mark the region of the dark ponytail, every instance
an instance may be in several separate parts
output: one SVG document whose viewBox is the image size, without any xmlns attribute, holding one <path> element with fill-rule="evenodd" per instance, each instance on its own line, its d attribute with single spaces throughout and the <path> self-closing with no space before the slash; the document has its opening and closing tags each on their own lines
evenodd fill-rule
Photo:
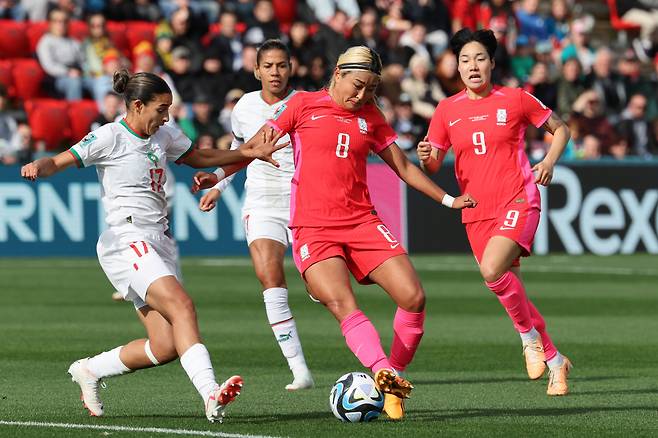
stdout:
<svg viewBox="0 0 658 438">
<path fill-rule="evenodd" d="M 127 105 L 134 100 L 138 100 L 147 105 L 156 95 L 163 94 L 171 94 L 171 90 L 165 81 L 160 77 L 151 73 L 141 72 L 131 76 L 125 69 L 116 72 L 113 77 L 113 89 L 117 94 L 122 94 Z"/>
</svg>

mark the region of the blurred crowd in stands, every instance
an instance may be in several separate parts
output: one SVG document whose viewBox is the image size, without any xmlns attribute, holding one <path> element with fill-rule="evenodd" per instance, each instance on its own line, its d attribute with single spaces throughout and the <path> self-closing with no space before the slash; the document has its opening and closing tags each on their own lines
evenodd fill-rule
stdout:
<svg viewBox="0 0 658 438">
<path fill-rule="evenodd" d="M 119 118 L 124 110 L 123 99 L 112 92 L 111 77 L 120 68 L 158 73 L 170 84 L 175 96 L 171 117 L 199 148 L 227 148 L 231 140 L 230 111 L 243 93 L 259 89 L 260 85 L 253 75 L 257 46 L 267 38 L 280 38 L 290 46 L 293 66 L 291 85 L 300 90 L 318 90 L 326 85 L 339 54 L 351 45 L 366 45 L 380 52 L 384 65 L 377 103 L 399 136 L 398 145 L 415 157 L 415 144 L 425 135 L 429 119 L 439 101 L 462 90 L 463 86 L 456 69 L 457 59 L 448 48 L 449 37 L 462 27 L 492 29 L 500 43 L 495 58 L 494 82 L 528 90 L 560 115 L 570 126 L 573 140 L 565 153 L 567 159 L 623 159 L 629 156 L 647 158 L 658 155 L 658 0 L 300 0 L 0 0 L 0 163 L 11 164 L 58 151 L 80 140 L 88 131 Z M 540 160 L 550 142 L 549 133 L 530 128 L 526 137 L 530 157 Z"/>
</svg>

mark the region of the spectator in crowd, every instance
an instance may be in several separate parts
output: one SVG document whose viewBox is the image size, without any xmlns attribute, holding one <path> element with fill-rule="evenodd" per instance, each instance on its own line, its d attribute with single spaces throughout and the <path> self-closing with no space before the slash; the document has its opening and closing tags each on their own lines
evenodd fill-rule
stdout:
<svg viewBox="0 0 658 438">
<path fill-rule="evenodd" d="M 491 18 L 489 27 L 493 32 L 498 44 L 494 56 L 495 68 L 492 72 L 492 83 L 497 84 L 502 84 L 506 78 L 510 75 L 511 67 L 511 58 L 510 53 L 514 53 L 516 49 L 516 26 L 511 26 L 504 21 L 502 17 L 495 16 Z M 510 19 L 514 22 L 514 18 Z"/>
<path fill-rule="evenodd" d="M 212 38 L 209 44 L 209 49 L 221 54 L 221 58 L 222 64 L 226 72 L 237 72 L 242 66 L 241 54 L 243 47 L 242 41 L 237 31 L 237 25 L 238 19 L 236 13 L 229 11 L 225 11 L 221 13 L 219 21 L 220 33 Z"/>
<path fill-rule="evenodd" d="M 516 15 L 519 25 L 519 37 L 524 37 L 528 44 L 533 45 L 539 42 L 545 41 L 549 41 L 551 37 L 548 17 L 539 11 L 539 0 L 521 0 L 520 6 L 517 10 Z"/>
<path fill-rule="evenodd" d="M 306 0 L 307 4 L 313 12 L 316 18 L 322 23 L 328 23 L 335 15 L 338 10 L 344 12 L 353 25 L 360 16 L 360 10 L 358 2 L 355 0 Z"/>
<path fill-rule="evenodd" d="M 179 9 L 191 9 L 195 15 L 202 16 L 206 23 L 215 22 L 218 17 L 220 9 L 220 2 L 213 0 L 158 0 L 159 8 L 167 19 L 171 16 L 173 12 Z"/>
<path fill-rule="evenodd" d="M 113 91 L 109 91 L 104 98 L 102 109 L 96 119 L 91 123 L 89 131 L 92 131 L 108 123 L 114 122 L 121 115 L 126 113 L 124 99 L 119 95 Z"/>
<path fill-rule="evenodd" d="M 89 31 L 89 35 L 82 41 L 82 50 L 85 58 L 84 71 L 85 75 L 92 78 L 100 77 L 104 74 L 103 69 L 103 58 L 108 50 L 115 48 L 107 32 L 106 25 L 106 19 L 102 13 L 94 13 L 88 17 L 87 22 Z"/>
<path fill-rule="evenodd" d="M 523 83 L 527 81 L 535 62 L 534 51 L 534 46 L 532 46 L 525 35 L 520 35 L 517 39 L 517 46 L 516 53 L 510 58 L 510 67 L 512 75 L 521 83 Z M 546 42 L 541 42 L 541 44 Z"/>
<path fill-rule="evenodd" d="M 348 43 L 345 36 L 351 28 L 348 20 L 348 16 L 342 10 L 337 10 L 333 16 L 325 23 L 320 24 L 318 31 L 314 36 L 314 41 L 322 47 L 322 52 L 326 58 L 329 65 L 334 65 L 339 55 L 347 49 Z"/>
<path fill-rule="evenodd" d="M 446 97 L 437 80 L 430 80 L 429 76 L 431 65 L 428 59 L 422 56 L 416 53 L 410 60 L 409 65 L 410 75 L 401 82 L 402 90 L 410 100 L 413 109 L 413 113 L 426 119 L 431 118 L 439 101 Z"/>
<path fill-rule="evenodd" d="M 644 158 L 651 158 L 655 152 L 656 146 L 656 140 L 652 125 L 646 118 L 647 98 L 641 94 L 634 94 L 630 99 L 626 108 L 622 113 L 621 120 L 617 125 L 617 130 L 628 146 L 628 154 Z"/>
<path fill-rule="evenodd" d="M 418 55 L 424 58 L 429 62 L 432 58 L 428 45 L 426 43 L 426 29 L 423 24 L 415 23 L 409 31 L 403 33 L 400 38 L 399 44 L 407 50 L 409 60 L 413 55 Z"/>
<path fill-rule="evenodd" d="M 658 3 L 654 0 L 617 0 L 617 11 L 622 20 L 639 25 L 641 29 L 640 32 L 640 46 L 635 45 L 640 51 L 646 53 L 656 43 L 657 39 L 656 31 L 658 28 Z"/>
<path fill-rule="evenodd" d="M 377 105 L 384 116 L 388 124 L 392 126 L 395 124 L 396 118 L 395 110 L 393 105 L 391 101 L 387 97 L 383 96 L 379 96 L 377 99 Z"/>
<path fill-rule="evenodd" d="M 448 36 L 451 31 L 451 25 L 449 11 L 444 1 L 412 0 L 408 0 L 404 2 L 403 11 L 404 16 L 409 17 L 414 23 L 418 23 L 424 25 L 427 33 L 425 41 L 431 50 L 432 58 L 437 56 L 447 49 L 448 43 Z"/>
<path fill-rule="evenodd" d="M 245 92 L 249 92 L 259 90 L 261 86 L 260 82 L 254 77 L 254 70 L 256 63 L 257 51 L 254 46 L 245 46 L 242 52 L 242 67 L 234 74 L 233 87 L 243 90 Z"/>
<path fill-rule="evenodd" d="M 596 92 L 592 90 L 585 90 L 576 100 L 573 104 L 573 111 L 568 121 L 572 140 L 579 146 L 586 135 L 594 135 L 601 143 L 602 151 L 609 151 L 612 146 L 619 143 L 619 137 L 612 126 L 604 115 L 600 100 Z"/>
<path fill-rule="evenodd" d="M 194 144 L 201 135 L 209 135 L 214 139 L 222 136 L 225 132 L 216 118 L 212 118 L 212 107 L 209 97 L 200 93 L 195 98 L 192 108 L 191 117 L 184 118 L 180 119 L 178 123 L 182 131 L 191 139 Z"/>
<path fill-rule="evenodd" d="M 172 79 L 183 103 L 191 103 L 194 101 L 196 85 L 196 77 L 191 70 L 190 50 L 182 45 L 173 49 L 171 55 L 171 68 L 168 72 Z"/>
<path fill-rule="evenodd" d="M 131 1 L 119 0 L 109 0 L 106 3 L 103 15 L 112 21 L 144 21 L 157 22 L 163 17 L 159 6 L 150 0 L 135 0 Z"/>
<path fill-rule="evenodd" d="M 216 139 L 212 135 L 205 133 L 201 133 L 198 137 L 196 141 L 196 149 L 217 149 Z"/>
<path fill-rule="evenodd" d="M 457 58 L 451 50 L 448 50 L 437 58 L 435 66 L 435 74 L 439 84 L 444 93 L 448 96 L 451 96 L 463 90 L 465 87 L 461 79 L 457 69 Z"/>
<path fill-rule="evenodd" d="M 177 90 L 173 80 L 157 63 L 157 55 L 153 46 L 149 41 L 142 41 L 135 46 L 132 51 L 134 71 L 135 73 L 142 72 L 154 73 L 161 77 L 168 85 L 172 93 L 172 105 L 170 108 L 170 113 L 175 113 L 177 108 L 181 102 L 181 97 Z"/>
<path fill-rule="evenodd" d="M 6 111 L 7 101 L 7 91 L 4 85 L 0 84 L 0 162 L 3 164 L 15 164 L 18 160 L 16 154 L 17 152 L 15 148 L 16 144 L 16 138 L 18 134 L 18 124 L 15 118 L 10 113 Z"/>
<path fill-rule="evenodd" d="M 577 153 L 575 157 L 585 160 L 596 160 L 602 157 L 601 147 L 601 142 L 596 136 L 592 135 L 587 135 L 583 138 L 581 147 Z"/>
<path fill-rule="evenodd" d="M 547 106 L 552 109 L 556 109 L 557 105 L 557 96 L 558 92 L 556 84 L 550 80 L 548 66 L 544 63 L 538 61 L 533 67 L 524 89 L 536 97 Z"/>
<path fill-rule="evenodd" d="M 405 152 L 410 155 L 415 154 L 416 145 L 420 142 L 427 131 L 428 125 L 425 119 L 415 114 L 412 108 L 412 97 L 405 93 L 401 93 L 399 102 L 394 105 L 395 119 L 392 126 L 398 135 L 397 145 Z"/>
<path fill-rule="evenodd" d="M 626 95 L 623 82 L 619 74 L 613 71 L 613 52 L 608 48 L 604 46 L 596 51 L 594 62 L 592 66 L 592 72 L 586 77 L 586 84 L 587 88 L 593 89 L 598 95 L 602 103 L 607 116 L 610 118 L 616 118 L 623 108 L 623 103 Z"/>
<path fill-rule="evenodd" d="M 19 21 L 23 21 L 27 15 L 27 13 L 20 3 L 15 0 L 0 0 L 0 19 L 7 19 Z"/>
<path fill-rule="evenodd" d="M 655 96 L 651 82 L 642 73 L 642 66 L 633 49 L 626 49 L 618 64 L 618 70 L 622 77 L 626 97 L 636 94 L 642 94 L 646 96 Z M 650 119 L 655 118 L 658 112 L 657 103 L 658 105 L 658 99 L 649 99 L 647 111 L 647 115 Z"/>
<path fill-rule="evenodd" d="M 290 34 L 290 41 L 289 45 L 291 57 L 295 59 L 297 63 L 294 74 L 298 78 L 304 78 L 307 76 L 309 67 L 314 56 L 321 54 L 311 38 L 308 27 L 304 22 L 296 21 L 291 25 Z"/>
<path fill-rule="evenodd" d="M 232 111 L 239 99 L 243 96 L 245 92 L 240 89 L 230 89 L 225 98 L 224 106 L 220 112 L 218 120 L 220 124 L 224 131 L 228 133 L 232 132 L 231 121 L 230 119 Z"/>
<path fill-rule="evenodd" d="M 386 97 L 391 102 L 398 102 L 400 94 L 402 93 L 401 83 L 405 77 L 405 69 L 401 62 L 397 61 L 384 66 L 382 70 L 381 80 L 378 89 L 378 95 Z"/>
<path fill-rule="evenodd" d="M 567 119 L 577 98 L 586 90 L 581 75 L 581 68 L 580 63 L 577 58 L 570 58 L 562 65 L 562 74 L 558 81 L 557 88 L 557 110 L 559 115 L 565 120 Z"/>
<path fill-rule="evenodd" d="M 279 25 L 274 14 L 274 9 L 271 0 L 257 0 L 254 5 L 253 16 L 247 21 L 248 29 L 244 36 L 245 42 L 254 45 L 259 45 L 267 39 L 278 39 L 280 35 Z"/>
<path fill-rule="evenodd" d="M 223 67 L 221 59 L 221 54 L 214 48 L 207 48 L 206 53 L 201 72 L 196 83 L 196 94 L 208 96 L 211 106 L 211 112 L 220 112 L 225 97 L 230 88 L 232 81 L 232 75 L 223 71 Z"/>
<path fill-rule="evenodd" d="M 589 34 L 592 25 L 586 18 L 582 18 L 573 21 L 571 27 L 570 40 L 571 42 L 562 50 L 561 57 L 561 62 L 564 63 L 569 59 L 574 57 L 578 59 L 580 63 L 582 71 L 586 74 L 590 72 L 594 59 L 594 51 L 591 49 L 589 39 Z"/>
<path fill-rule="evenodd" d="M 482 15 L 481 2 L 478 0 L 455 0 L 449 3 L 450 7 L 450 15 L 452 18 L 452 33 L 455 33 L 464 27 L 474 31 L 481 27 L 482 19 Z"/>
<path fill-rule="evenodd" d="M 20 5 L 22 9 L 26 12 L 28 20 L 33 22 L 38 21 L 46 21 L 49 10 L 50 0 L 20 0 Z"/>
<path fill-rule="evenodd" d="M 188 49 L 190 64 L 190 71 L 193 73 L 200 71 L 203 58 L 203 52 L 201 44 L 201 36 L 205 34 L 207 30 L 207 25 L 201 19 L 193 17 L 191 9 L 181 9 L 175 11 L 171 16 L 170 23 L 172 34 L 172 50 L 179 47 L 184 47 Z M 200 29 L 194 26 L 202 26 Z"/>
<path fill-rule="evenodd" d="M 410 30 L 414 22 L 408 19 L 407 19 L 403 12 L 404 2 L 399 0 L 388 0 L 388 4 L 383 12 L 382 22 L 386 30 L 390 32 L 391 37 L 397 41 L 398 38 L 401 33 Z"/>
<path fill-rule="evenodd" d="M 251 16 L 254 5 L 254 0 L 225 0 L 224 6 L 226 10 L 234 13 L 239 21 L 246 22 L 249 18 Z"/>
<path fill-rule="evenodd" d="M 62 10 L 66 12 L 70 19 L 77 20 L 82 20 L 84 17 L 84 12 L 85 0 L 50 0 L 49 10 L 57 9 Z"/>
<path fill-rule="evenodd" d="M 549 23 L 550 35 L 553 40 L 554 44 L 561 46 L 569 34 L 570 32 L 570 20 L 569 5 L 567 4 L 567 0 L 552 0 L 551 5 L 551 16 L 549 19 Z"/>
<path fill-rule="evenodd" d="M 48 30 L 39 41 L 36 49 L 39 62 L 44 70 L 54 81 L 55 90 L 60 93 L 68 100 L 78 100 L 82 98 L 83 85 L 82 72 L 84 61 L 83 53 L 79 42 L 68 36 L 69 15 L 64 11 L 59 9 L 54 9 L 49 13 L 48 24 Z"/>
<path fill-rule="evenodd" d="M 379 20 L 377 12 L 374 8 L 368 8 L 363 11 L 358 22 L 352 30 L 352 35 L 349 44 L 351 46 L 362 45 L 370 48 L 379 53 L 385 52 L 384 44 L 381 38 L 380 33 Z"/>
</svg>

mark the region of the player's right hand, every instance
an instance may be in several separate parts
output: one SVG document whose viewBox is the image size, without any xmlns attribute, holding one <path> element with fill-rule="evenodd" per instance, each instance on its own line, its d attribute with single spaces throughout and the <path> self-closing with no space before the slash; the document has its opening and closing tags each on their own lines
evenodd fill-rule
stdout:
<svg viewBox="0 0 658 438">
<path fill-rule="evenodd" d="M 191 188 L 191 193 L 196 193 L 200 190 L 214 187 L 218 183 L 218 179 L 217 174 L 200 171 L 194 174 L 193 180 L 193 184 Z"/>
<path fill-rule="evenodd" d="M 473 198 L 470 194 L 466 193 L 456 198 L 455 199 L 452 206 L 453 210 L 454 209 L 473 208 L 477 206 L 478 201 Z"/>
<path fill-rule="evenodd" d="M 427 141 L 427 136 L 418 144 L 417 149 L 417 155 L 420 161 L 423 162 L 427 161 L 431 156 L 432 148 L 431 144 Z"/>
<path fill-rule="evenodd" d="M 32 162 L 25 165 L 21 168 L 21 176 L 26 179 L 33 181 L 36 180 L 39 175 L 39 167 L 34 163 L 36 162 Z"/>
<path fill-rule="evenodd" d="M 211 211 L 216 205 L 219 198 L 221 194 L 219 190 L 215 189 L 212 189 L 202 196 L 199 202 L 199 210 L 206 212 Z"/>
<path fill-rule="evenodd" d="M 265 126 L 254 137 L 240 147 L 246 157 L 258 159 L 268 162 L 276 167 L 279 167 L 279 163 L 271 157 L 273 153 L 289 145 L 291 142 L 286 142 L 279 144 L 276 143 L 286 134 L 281 131 L 277 132 L 272 128 Z"/>
</svg>

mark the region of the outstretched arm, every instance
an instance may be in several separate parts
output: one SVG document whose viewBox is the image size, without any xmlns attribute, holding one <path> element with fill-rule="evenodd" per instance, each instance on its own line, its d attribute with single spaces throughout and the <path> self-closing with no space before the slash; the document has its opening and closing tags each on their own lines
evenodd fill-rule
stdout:
<svg viewBox="0 0 658 438">
<path fill-rule="evenodd" d="M 394 143 L 379 153 L 380 157 L 392 168 L 401 179 L 410 186 L 423 193 L 437 202 L 452 208 L 458 209 L 475 207 L 478 202 L 468 194 L 464 194 L 456 198 L 449 195 L 425 175 L 417 166 L 410 162 L 404 154 L 395 143 Z"/>
<path fill-rule="evenodd" d="M 563 121 L 553 112 L 548 120 L 541 126 L 553 135 L 553 138 L 548 152 L 542 161 L 536 164 L 531 170 L 536 173 L 536 178 L 535 182 L 540 184 L 546 186 L 551 182 L 553 175 L 553 169 L 563 152 L 570 138 L 570 133 L 569 129 Z"/>
<path fill-rule="evenodd" d="M 45 157 L 34 161 L 25 165 L 21 168 L 21 177 L 34 181 L 38 178 L 48 177 L 75 164 L 76 162 L 76 157 L 68 150 L 53 157 Z"/>
</svg>

